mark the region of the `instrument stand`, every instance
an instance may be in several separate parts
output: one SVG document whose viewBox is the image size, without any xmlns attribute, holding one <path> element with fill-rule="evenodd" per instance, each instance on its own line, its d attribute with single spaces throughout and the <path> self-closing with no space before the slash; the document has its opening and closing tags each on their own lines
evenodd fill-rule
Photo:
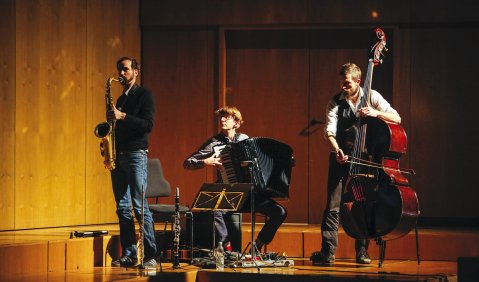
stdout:
<svg viewBox="0 0 479 282">
<path fill-rule="evenodd" d="M 386 247 L 386 241 L 382 240 L 381 236 L 380 238 L 376 238 L 376 243 L 379 247 L 379 260 L 378 267 L 381 268 L 385 257 Z M 417 260 L 418 266 L 420 263 L 420 255 L 419 242 L 419 238 L 417 224 L 416 222 L 415 227 L 415 232 L 416 246 Z"/>
<path fill-rule="evenodd" d="M 145 198 L 144 200 L 145 192 L 144 187 L 142 184 L 141 191 L 141 197 L 142 201 L 141 206 L 141 212 L 139 225 L 140 231 L 139 229 L 140 234 L 139 243 L 139 260 L 140 262 L 138 268 L 140 272 L 141 275 L 145 268 L 143 264 L 144 260 L 144 204 Z"/>
<path fill-rule="evenodd" d="M 379 258 L 378 267 L 381 268 L 385 257 L 386 247 L 386 241 L 384 241 L 381 237 L 377 237 L 379 238 L 376 238 L 376 243 L 379 247 Z"/>
<path fill-rule="evenodd" d="M 251 245 L 250 252 L 251 256 L 251 260 L 256 267 L 259 273 L 260 267 L 257 262 L 256 259 L 256 253 L 260 254 L 260 252 L 257 247 L 254 239 L 255 235 L 255 213 L 254 202 L 255 204 L 254 197 L 254 185 L 251 185 L 250 200 L 251 225 L 251 240 L 246 246 L 240 257 L 240 259 L 244 258 L 245 254 L 246 253 L 249 246 Z M 251 179 L 250 178 L 251 183 L 254 183 L 254 179 L 253 168 L 257 163 L 256 158 L 255 160 L 246 162 L 247 165 L 250 173 Z"/>
<path fill-rule="evenodd" d="M 419 239 L 417 223 L 416 221 L 415 228 L 415 234 L 416 242 L 416 246 L 417 260 L 419 266 L 420 263 L 420 254 L 419 243 Z"/>
<path fill-rule="evenodd" d="M 160 267 L 160 272 L 163 272 L 162 263 L 162 255 L 163 255 L 162 251 L 160 251 L 159 260 L 158 262 Z"/>
</svg>

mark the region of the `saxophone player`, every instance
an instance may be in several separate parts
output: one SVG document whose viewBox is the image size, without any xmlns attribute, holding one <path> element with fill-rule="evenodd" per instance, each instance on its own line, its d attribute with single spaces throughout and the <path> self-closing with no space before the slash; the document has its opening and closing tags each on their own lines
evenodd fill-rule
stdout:
<svg viewBox="0 0 479 282">
<path fill-rule="evenodd" d="M 136 240 L 136 234 L 133 215 L 140 222 L 142 214 L 142 201 L 143 203 L 143 222 L 144 226 L 143 243 L 144 257 L 143 266 L 150 268 L 157 266 L 156 257 L 157 249 L 155 240 L 153 219 L 146 200 L 141 189 L 147 189 L 147 166 L 148 136 L 153 127 L 155 109 L 152 92 L 135 83 L 141 69 L 136 59 L 128 57 L 123 57 L 117 60 L 116 66 L 123 88 L 123 92 L 112 109 L 107 112 L 107 120 L 115 122 L 115 146 L 116 150 L 115 169 L 111 170 L 111 177 L 120 229 L 120 238 L 122 250 L 122 256 L 112 262 L 112 266 L 131 267 L 137 265 L 139 256 Z M 135 214 L 132 214 L 132 206 Z"/>
</svg>

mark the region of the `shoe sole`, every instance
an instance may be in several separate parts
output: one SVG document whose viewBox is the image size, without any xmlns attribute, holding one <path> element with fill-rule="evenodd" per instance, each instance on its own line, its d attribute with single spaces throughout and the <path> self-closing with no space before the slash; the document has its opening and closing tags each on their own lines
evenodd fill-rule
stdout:
<svg viewBox="0 0 479 282">
<path fill-rule="evenodd" d="M 313 261 L 312 261 L 312 265 L 315 266 L 329 266 L 334 264 L 334 261 L 330 262 Z"/>
<path fill-rule="evenodd" d="M 142 265 L 144 266 L 138 265 L 137 264 L 136 268 L 143 269 L 155 269 L 158 267 L 156 266 L 148 266 Z"/>
</svg>

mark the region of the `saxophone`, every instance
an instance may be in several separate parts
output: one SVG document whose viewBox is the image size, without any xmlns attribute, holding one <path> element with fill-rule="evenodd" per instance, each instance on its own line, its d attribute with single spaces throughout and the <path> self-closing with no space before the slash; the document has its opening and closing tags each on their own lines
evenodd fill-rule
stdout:
<svg viewBox="0 0 479 282">
<path fill-rule="evenodd" d="M 112 121 L 104 122 L 97 125 L 95 129 L 95 136 L 102 139 L 100 145 L 100 152 L 104 159 L 104 164 L 105 168 L 111 171 L 115 169 L 115 161 L 116 157 L 115 144 L 115 129 L 116 121 Z M 110 89 L 112 81 L 116 81 L 122 83 L 123 81 L 123 77 L 118 77 L 118 79 L 114 78 L 110 78 L 107 80 L 106 91 L 105 100 L 106 98 L 106 112 L 113 110 L 113 100 Z"/>
</svg>

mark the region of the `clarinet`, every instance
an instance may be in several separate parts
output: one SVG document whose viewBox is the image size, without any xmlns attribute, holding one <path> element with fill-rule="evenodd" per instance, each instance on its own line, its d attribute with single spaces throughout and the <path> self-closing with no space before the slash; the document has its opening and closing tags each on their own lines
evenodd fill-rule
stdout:
<svg viewBox="0 0 479 282">
<path fill-rule="evenodd" d="M 178 187 L 176 188 L 175 205 L 174 221 L 173 228 L 174 235 L 173 244 L 173 268 L 180 268 L 179 259 L 179 253 L 180 233 L 181 229 L 180 225 L 180 221 L 179 200 L 179 189 Z"/>
</svg>

